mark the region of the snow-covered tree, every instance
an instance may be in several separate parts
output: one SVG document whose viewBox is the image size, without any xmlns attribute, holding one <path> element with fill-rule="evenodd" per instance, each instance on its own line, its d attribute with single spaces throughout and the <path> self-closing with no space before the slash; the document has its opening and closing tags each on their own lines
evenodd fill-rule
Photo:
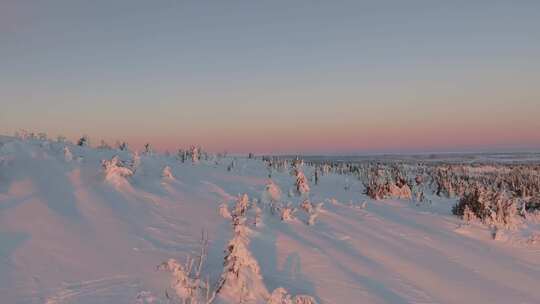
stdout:
<svg viewBox="0 0 540 304">
<path fill-rule="evenodd" d="M 109 150 L 111 149 L 110 145 L 109 145 L 103 140 L 101 140 L 99 146 L 96 148 L 104 150 Z"/>
<path fill-rule="evenodd" d="M 153 149 L 150 143 L 146 143 L 144 146 L 144 154 L 147 155 L 152 155 L 153 153 Z"/>
<path fill-rule="evenodd" d="M 90 146 L 90 141 L 88 137 L 89 136 L 84 135 L 77 141 L 77 145 L 80 146 Z"/>
<path fill-rule="evenodd" d="M 217 297 L 231 303 L 259 303 L 264 302 L 268 295 L 267 291 L 262 278 L 259 265 L 257 261 L 252 255 L 248 247 L 249 241 L 244 210 L 247 206 L 248 199 L 245 195 L 237 201 L 233 218 L 233 226 L 234 236 L 227 245 L 224 261 L 224 267 L 216 292 Z"/>
<path fill-rule="evenodd" d="M 302 196 L 308 194 L 310 190 L 307 179 L 304 174 L 301 170 L 296 170 L 296 180 L 295 184 L 297 193 Z"/>
<path fill-rule="evenodd" d="M 137 170 L 140 167 L 141 163 L 141 158 L 138 152 L 139 151 L 136 151 L 132 153 L 132 166 L 131 166 L 133 171 Z"/>
<path fill-rule="evenodd" d="M 73 160 L 73 156 L 70 150 L 66 145 L 63 150 L 64 156 L 65 161 L 67 162 L 71 162 Z"/>
<path fill-rule="evenodd" d="M 117 142 L 116 145 L 118 150 L 123 151 L 127 151 L 129 150 L 129 146 L 127 142 Z"/>
<path fill-rule="evenodd" d="M 245 216 L 246 213 L 249 206 L 249 198 L 247 194 L 243 194 L 237 201 L 235 205 L 234 212 L 234 216 L 238 216 L 237 217 L 241 216 Z"/>
<path fill-rule="evenodd" d="M 198 147 L 194 146 L 193 146 L 191 147 L 190 148 L 190 154 L 192 159 L 192 163 L 194 164 L 198 164 L 200 159 L 200 155 L 199 153 L 200 151 Z"/>
</svg>

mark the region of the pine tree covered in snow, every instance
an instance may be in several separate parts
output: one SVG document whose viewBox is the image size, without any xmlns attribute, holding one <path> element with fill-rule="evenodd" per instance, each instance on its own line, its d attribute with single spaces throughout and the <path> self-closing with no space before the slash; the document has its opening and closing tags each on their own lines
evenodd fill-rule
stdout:
<svg viewBox="0 0 540 304">
<path fill-rule="evenodd" d="M 310 188 L 308 184 L 307 179 L 304 174 L 301 170 L 296 170 L 296 180 L 295 184 L 297 193 L 302 196 L 303 196 L 309 193 L 310 189 Z"/>
<path fill-rule="evenodd" d="M 198 164 L 200 160 L 200 152 L 199 148 L 195 146 L 191 146 L 190 149 L 190 153 L 193 165 L 194 164 Z"/>
</svg>

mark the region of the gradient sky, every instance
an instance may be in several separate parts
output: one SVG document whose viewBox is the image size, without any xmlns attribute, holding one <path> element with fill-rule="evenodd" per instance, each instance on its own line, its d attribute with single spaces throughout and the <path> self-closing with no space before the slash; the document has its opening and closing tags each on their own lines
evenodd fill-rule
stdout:
<svg viewBox="0 0 540 304">
<path fill-rule="evenodd" d="M 13 134 L 18 128 L 73 138 L 87 133 L 93 142 L 125 140 L 137 148 L 147 140 L 162 151 L 199 144 L 213 151 L 295 153 L 337 153 L 540 150 L 540 1 L 436 1 L 275 1 L 54 1 L 0 0 L 0 134 Z"/>
</svg>

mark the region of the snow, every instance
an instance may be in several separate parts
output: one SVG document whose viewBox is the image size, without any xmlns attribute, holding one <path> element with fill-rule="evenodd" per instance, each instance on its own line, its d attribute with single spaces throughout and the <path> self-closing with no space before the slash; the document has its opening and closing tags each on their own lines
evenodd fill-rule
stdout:
<svg viewBox="0 0 540 304">
<path fill-rule="evenodd" d="M 225 276 L 228 285 L 216 298 L 216 303 L 267 303 L 445 303 L 540 303 L 540 220 L 537 215 L 530 215 L 531 225 L 520 231 L 502 230 L 494 241 L 490 228 L 476 221 L 466 222 L 451 214 L 450 210 L 457 200 L 429 196 L 432 203 L 419 205 L 405 199 L 373 200 L 366 196 L 363 184 L 344 175 L 329 173 L 319 176 L 318 184 L 307 185 L 307 177 L 313 173 L 310 166 L 302 165 L 301 194 L 283 198 L 280 190 L 298 186 L 298 177 L 285 170 L 271 171 L 272 181 L 268 181 L 268 169 L 261 160 L 236 158 L 231 169 L 232 158 L 217 157 L 208 162 L 197 154 L 189 163 L 154 152 L 141 154 L 113 149 L 98 149 L 61 142 L 0 137 L 0 303 L 167 303 L 175 291 L 187 292 L 181 284 L 170 290 L 172 276 L 193 284 L 181 261 L 199 254 L 202 230 L 208 232 L 208 251 L 201 275 L 215 288 Z M 227 265 L 243 274 L 242 280 L 230 281 Z M 290 209 L 285 222 L 275 208 Z M 233 227 L 234 217 L 242 217 L 242 229 Z M 165 271 L 156 269 L 165 261 Z"/>
</svg>

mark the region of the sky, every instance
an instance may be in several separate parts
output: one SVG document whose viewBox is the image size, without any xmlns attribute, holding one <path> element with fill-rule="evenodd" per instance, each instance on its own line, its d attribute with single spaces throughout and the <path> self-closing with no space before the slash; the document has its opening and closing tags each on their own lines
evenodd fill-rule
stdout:
<svg viewBox="0 0 540 304">
<path fill-rule="evenodd" d="M 112 144 L 117 140 L 128 141 L 133 148 L 149 142 L 157 149 L 173 151 L 192 145 L 200 145 L 211 151 L 270 153 L 343 154 L 431 152 L 540 151 L 540 1 L 460 1 L 415 0 L 377 1 L 141 1 L 137 0 L 55 1 L 0 0 L 0 134 L 9 135 L 20 129 L 46 133 L 52 137 L 63 135 L 73 140 L 86 133 L 95 145 L 102 139 Z"/>
</svg>

